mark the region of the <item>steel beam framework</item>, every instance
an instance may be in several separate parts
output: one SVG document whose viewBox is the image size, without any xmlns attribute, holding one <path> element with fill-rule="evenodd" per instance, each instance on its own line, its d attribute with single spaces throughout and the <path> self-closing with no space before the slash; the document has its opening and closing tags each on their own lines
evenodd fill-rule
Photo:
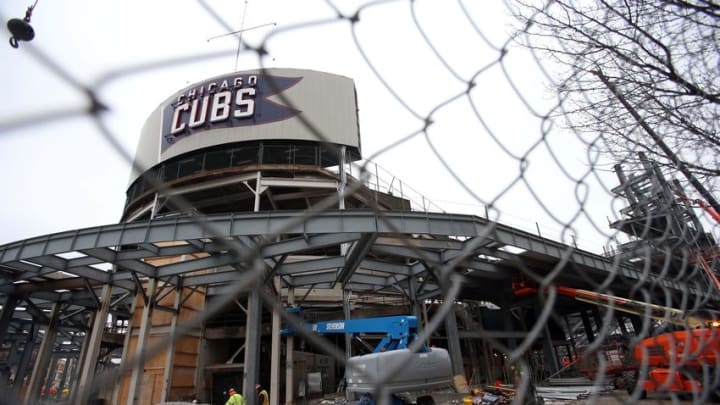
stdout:
<svg viewBox="0 0 720 405">
<path fill-rule="evenodd" d="M 631 264 L 582 250 L 476 216 L 440 213 L 363 210 L 301 211 L 267 211 L 185 217 L 179 216 L 81 229 L 32 238 L 0 246 L 0 296 L 11 302 L 27 303 L 28 311 L 2 314 L 0 336 L 25 327 L 28 321 L 48 322 L 43 312 L 56 304 L 63 304 L 63 313 L 56 325 L 60 334 L 85 328 L 82 316 L 97 312 L 101 307 L 111 313 L 129 314 L 136 294 L 143 292 L 143 285 L 164 282 L 177 289 L 207 287 L 208 295 L 238 292 L 227 290 L 250 266 L 251 259 L 262 258 L 267 270 L 266 279 L 279 279 L 282 288 L 293 290 L 331 288 L 338 284 L 347 291 L 404 297 L 416 305 L 416 312 L 420 312 L 425 299 L 442 297 L 448 273 L 461 274 L 470 290 L 478 286 L 475 294 L 490 294 L 488 300 L 501 299 L 506 290 L 495 286 L 508 285 L 512 273 L 531 271 L 542 277 L 552 274 L 558 280 L 573 280 L 591 288 L 617 279 L 624 282 L 614 284 L 624 288 L 645 283 L 700 300 L 719 300 L 717 293 L 701 284 L 661 278 Z M 149 293 L 144 311 L 150 314 L 159 298 Z M 139 378 L 136 374 L 132 380 L 130 400 L 138 394 Z M 181 256 L 187 257 L 181 262 L 157 259 Z M 251 372 L 247 380 L 254 381 L 258 377 Z M 507 246 L 521 253 L 508 253 Z M 142 356 L 142 343 L 136 355 Z"/>
</svg>

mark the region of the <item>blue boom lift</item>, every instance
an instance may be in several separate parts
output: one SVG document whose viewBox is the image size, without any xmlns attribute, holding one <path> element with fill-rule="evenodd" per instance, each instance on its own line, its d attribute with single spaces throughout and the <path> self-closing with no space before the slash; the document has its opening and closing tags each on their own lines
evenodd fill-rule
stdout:
<svg viewBox="0 0 720 405">
<path fill-rule="evenodd" d="M 385 370 L 396 367 L 397 363 L 404 364 L 399 371 L 381 381 L 383 386 L 393 393 L 403 392 L 424 391 L 442 387 L 449 387 L 452 383 L 452 369 L 448 351 L 442 348 L 430 348 L 423 345 L 416 353 L 407 349 L 417 337 L 417 319 L 414 315 L 381 317 L 326 321 L 308 324 L 308 328 L 319 335 L 332 334 L 341 334 L 380 333 L 385 335 L 375 347 L 372 353 L 350 357 L 347 362 L 345 377 L 347 391 L 361 394 L 360 402 L 364 404 L 373 402 L 369 395 L 375 391 L 375 383 Z M 431 402 L 428 396 L 418 397 L 418 404 Z M 295 334 L 291 329 L 283 329 L 283 335 Z"/>
</svg>

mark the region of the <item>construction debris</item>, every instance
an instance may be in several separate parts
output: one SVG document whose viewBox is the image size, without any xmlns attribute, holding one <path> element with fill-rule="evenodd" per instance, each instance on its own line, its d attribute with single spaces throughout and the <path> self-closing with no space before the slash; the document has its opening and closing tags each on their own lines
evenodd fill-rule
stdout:
<svg viewBox="0 0 720 405">
<path fill-rule="evenodd" d="M 537 396 L 541 397 L 545 400 L 568 401 L 572 401 L 612 392 L 612 387 L 605 385 L 596 385 L 591 381 L 585 378 L 577 378 L 551 379 L 547 382 L 551 385 L 535 386 Z"/>
<path fill-rule="evenodd" d="M 471 395 L 463 398 L 463 405 L 499 405 L 511 403 L 515 395 L 515 391 L 513 390 L 505 389 L 497 387 L 487 387 L 483 390 L 476 388 L 471 390 Z"/>
</svg>

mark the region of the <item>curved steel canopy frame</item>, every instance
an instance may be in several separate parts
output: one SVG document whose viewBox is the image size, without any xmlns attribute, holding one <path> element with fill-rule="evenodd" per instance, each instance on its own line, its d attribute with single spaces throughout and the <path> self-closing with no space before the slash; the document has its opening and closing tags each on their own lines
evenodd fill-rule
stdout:
<svg viewBox="0 0 720 405">
<path fill-rule="evenodd" d="M 173 289 L 206 287 L 206 295 L 237 294 L 237 280 L 260 259 L 265 262 L 265 276 L 279 275 L 282 287 L 313 289 L 332 288 L 338 285 L 353 292 L 410 297 L 416 302 L 427 299 L 441 299 L 451 272 L 462 275 L 467 294 L 475 299 L 507 301 L 511 297 L 509 286 L 513 273 L 530 271 L 542 278 L 562 282 L 570 279 L 596 287 L 604 282 L 627 289 L 639 285 L 653 285 L 701 299 L 719 299 L 708 289 L 684 284 L 644 272 L 628 263 L 622 263 L 476 216 L 440 213 L 361 210 L 246 212 L 206 216 L 179 216 L 81 229 L 32 238 L 0 246 L 0 296 L 11 309 L 18 303 L 25 305 L 25 311 L 4 311 L 0 317 L 0 333 L 7 337 L 13 328 L 18 339 L 33 343 L 38 325 L 54 324 L 46 311 L 60 312 L 58 330 L 72 345 L 62 349 L 79 353 L 86 331 L 102 330 L 102 323 L 91 328 L 85 315 L 94 310 L 100 311 L 100 303 L 110 297 L 109 311 L 128 317 L 137 294 L 156 303 Z M 146 293 L 142 283 L 149 279 L 162 281 L 168 289 Z M 183 261 L 163 260 L 185 256 Z M 155 308 L 174 311 L 156 304 Z"/>
<path fill-rule="evenodd" d="M 360 210 L 338 210 L 317 212 L 300 211 L 246 212 L 221 215 L 166 218 L 81 229 L 32 238 L 0 246 L 0 294 L 30 295 L 50 301 L 82 301 L 89 286 L 111 285 L 116 289 L 136 291 L 138 278 L 157 278 L 173 285 L 182 277 L 184 286 L 220 286 L 235 279 L 244 259 L 260 255 L 282 279 L 285 286 L 328 288 L 340 283 L 351 290 L 379 292 L 408 287 L 407 278 L 422 275 L 436 268 L 450 264 L 472 278 L 504 279 L 509 277 L 509 269 L 527 266 L 531 268 L 562 266 L 561 273 L 570 269 L 603 278 L 612 277 L 653 282 L 660 286 L 696 294 L 707 294 L 694 287 L 683 286 L 674 281 L 653 276 L 627 265 L 476 216 L 457 214 Z M 146 259 L 195 254 L 194 259 L 176 263 L 153 266 Z M 426 282 L 417 293 L 418 297 L 440 295 L 440 286 Z M 337 255 L 311 255 L 312 250 L 335 248 Z M 508 245 L 521 249 L 524 253 L 512 254 L 500 249 Z M 340 255 L 340 245 L 345 245 L 346 255 Z"/>
</svg>

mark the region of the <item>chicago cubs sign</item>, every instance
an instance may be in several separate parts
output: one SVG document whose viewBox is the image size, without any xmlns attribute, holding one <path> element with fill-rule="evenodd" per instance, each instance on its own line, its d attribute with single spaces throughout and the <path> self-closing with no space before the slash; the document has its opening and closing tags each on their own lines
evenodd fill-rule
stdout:
<svg viewBox="0 0 720 405">
<path fill-rule="evenodd" d="M 284 120 L 299 114 L 300 110 L 279 104 L 267 98 L 279 94 L 300 81 L 303 77 L 291 78 L 261 74 L 248 74 L 226 76 L 201 83 L 179 94 L 175 101 L 166 106 L 163 115 L 162 144 L 161 151 L 163 152 L 181 138 L 197 134 L 209 129 L 228 128 L 269 123 Z"/>
<path fill-rule="evenodd" d="M 347 146 L 358 155 L 360 151 L 357 99 L 353 80 L 343 76 L 310 70 L 279 68 L 271 68 L 235 72 L 207 79 L 188 86 L 169 97 L 156 108 L 145 121 L 136 152 L 134 168 L 148 168 L 175 157 L 213 147 L 268 140 L 307 141 Z M 141 175 L 141 171 L 134 169 L 131 175 L 131 182 Z"/>
</svg>

